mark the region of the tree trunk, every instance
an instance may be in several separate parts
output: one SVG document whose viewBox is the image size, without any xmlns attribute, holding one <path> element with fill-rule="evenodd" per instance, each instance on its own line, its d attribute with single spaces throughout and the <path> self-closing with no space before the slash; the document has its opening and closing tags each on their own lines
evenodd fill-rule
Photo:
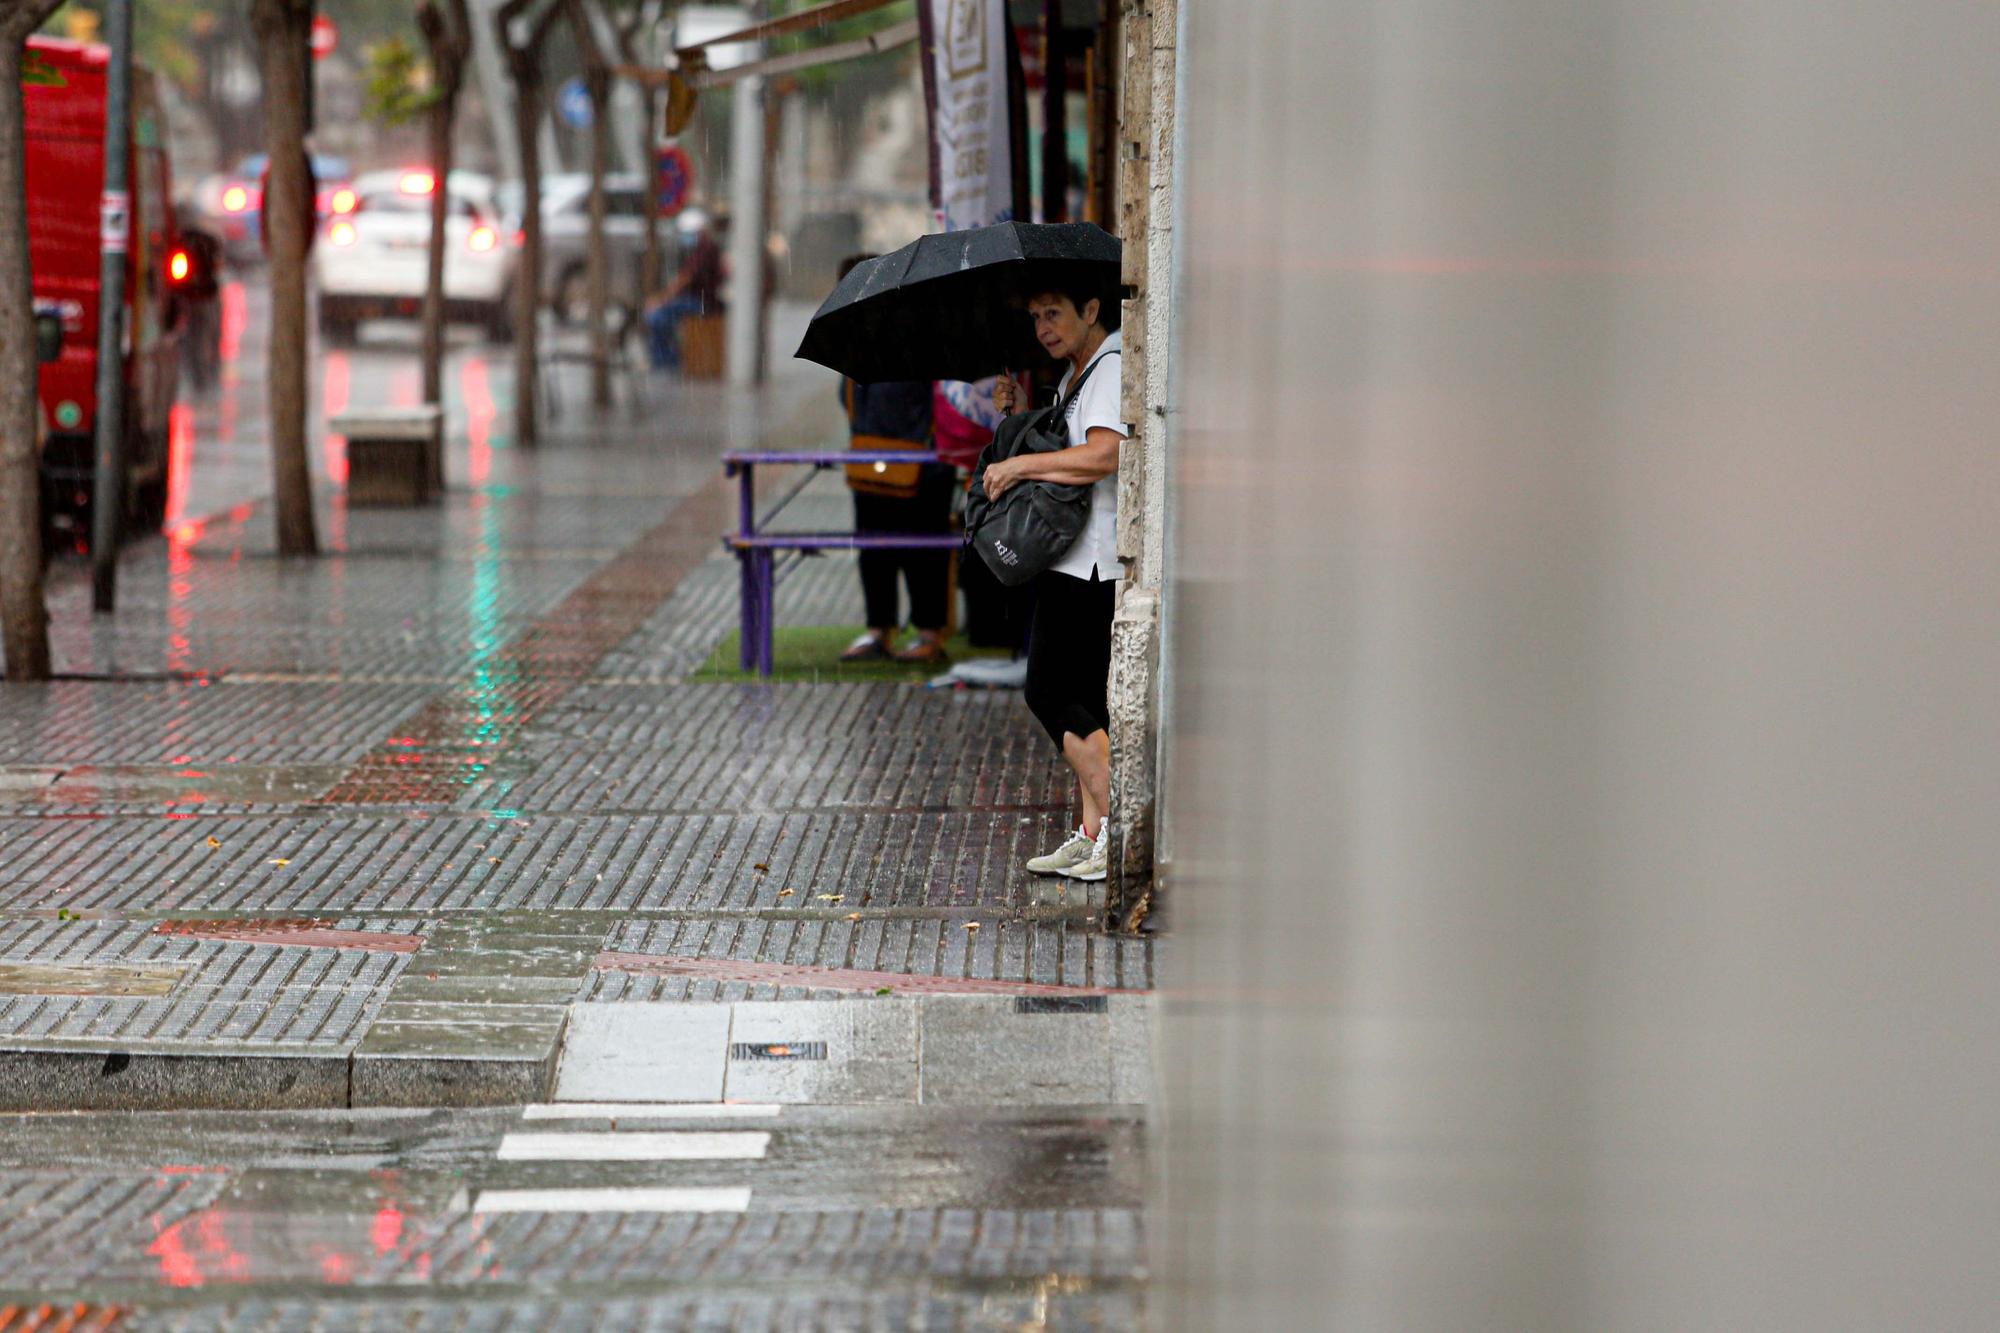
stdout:
<svg viewBox="0 0 2000 1333">
<path fill-rule="evenodd" d="M 42 573 L 37 382 L 25 185 L 24 117 L 20 77 L 23 40 L 55 7 L 55 0 L 25 4 L 17 2 L 0 7 L 0 631 L 4 636 L 6 678 L 13 681 L 47 680 L 52 670 Z"/>
<path fill-rule="evenodd" d="M 515 314 L 515 444 L 530 449 L 537 444 L 538 401 L 538 318 L 542 285 L 542 221 L 538 130 L 542 112 L 543 84 L 537 57 L 508 48 L 515 81 L 515 119 L 523 179 L 522 214 L 522 249 L 516 271 Z M 502 18 L 502 41 L 508 41 Z"/>
<path fill-rule="evenodd" d="M 599 67 L 585 74 L 592 107 L 591 151 L 591 186 L 586 270 L 587 276 L 591 346 L 591 394 L 593 407 L 601 412 L 611 406 L 610 365 L 612 334 L 608 318 L 609 291 L 608 257 L 605 236 L 606 200 L 604 183 L 611 154 L 609 75 Z"/>
<path fill-rule="evenodd" d="M 270 171 L 262 206 L 267 229 L 269 256 L 270 326 L 267 376 L 279 554 L 293 556 L 318 554 L 306 436 L 307 380 L 306 368 L 307 314 L 305 259 L 313 202 L 305 151 L 305 52 L 309 36 L 310 10 L 301 0 L 252 0 L 252 24 L 258 36 Z"/>
<path fill-rule="evenodd" d="M 448 242 L 449 191 L 448 183 L 453 163 L 454 131 L 469 39 L 464 0 L 452 0 L 451 14 L 427 0 L 418 9 L 417 22 L 429 50 L 437 99 L 428 109 L 427 125 L 431 166 L 436 184 L 431 200 L 430 231 L 422 325 L 423 401 L 441 407 L 445 322 L 444 272 Z M 441 457 L 434 459 L 433 483 L 442 487 Z"/>
<path fill-rule="evenodd" d="M 654 174 L 654 149 L 653 126 L 659 112 L 656 93 L 649 85 L 641 85 L 641 168 L 646 177 L 645 200 L 646 221 L 642 257 L 642 292 L 647 299 L 659 291 L 662 284 L 659 220 L 655 198 L 657 184 Z"/>
</svg>

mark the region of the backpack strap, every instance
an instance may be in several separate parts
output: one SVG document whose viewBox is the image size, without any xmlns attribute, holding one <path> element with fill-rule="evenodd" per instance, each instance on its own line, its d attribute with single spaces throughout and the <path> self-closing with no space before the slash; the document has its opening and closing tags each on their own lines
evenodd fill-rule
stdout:
<svg viewBox="0 0 2000 1333">
<path fill-rule="evenodd" d="M 1094 358 L 1071 386 L 1069 392 L 1058 405 L 1057 419 L 1066 423 L 1068 411 L 1077 399 L 1085 382 L 1099 365 L 1108 357 L 1121 355 L 1122 349 L 1113 349 L 1102 351 Z"/>
</svg>

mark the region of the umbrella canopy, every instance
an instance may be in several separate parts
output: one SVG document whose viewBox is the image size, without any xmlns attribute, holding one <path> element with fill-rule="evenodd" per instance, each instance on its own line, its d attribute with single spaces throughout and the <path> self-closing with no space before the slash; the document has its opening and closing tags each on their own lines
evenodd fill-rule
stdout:
<svg viewBox="0 0 2000 1333">
<path fill-rule="evenodd" d="M 1037 224 L 1008 222 L 981 228 L 929 235 L 896 251 L 856 266 L 817 311 L 796 355 L 865 382 L 904 380 L 975 380 L 1004 370 L 1030 367 L 1048 356 L 1036 340 L 1024 301 L 1038 289 L 1078 286 L 1108 301 L 1119 297 L 1121 246 L 1120 240 L 1090 223 Z"/>
</svg>

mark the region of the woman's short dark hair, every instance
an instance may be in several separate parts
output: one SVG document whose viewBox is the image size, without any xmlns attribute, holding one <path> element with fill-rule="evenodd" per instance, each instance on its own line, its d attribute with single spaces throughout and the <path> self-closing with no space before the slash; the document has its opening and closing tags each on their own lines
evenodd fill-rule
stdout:
<svg viewBox="0 0 2000 1333">
<path fill-rule="evenodd" d="M 1102 289 L 1096 285 L 1072 281 L 1060 281 L 1037 287 L 1026 295 L 1031 299 L 1038 296 L 1052 294 L 1067 298 L 1080 316 L 1085 305 L 1093 299 L 1099 302 L 1098 322 L 1109 333 L 1118 331 L 1122 323 L 1122 298 L 1116 288 Z"/>
</svg>

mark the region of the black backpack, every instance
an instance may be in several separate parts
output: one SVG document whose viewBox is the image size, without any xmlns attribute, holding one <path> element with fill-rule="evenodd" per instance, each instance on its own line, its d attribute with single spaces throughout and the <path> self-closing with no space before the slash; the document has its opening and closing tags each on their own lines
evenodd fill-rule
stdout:
<svg viewBox="0 0 2000 1333">
<path fill-rule="evenodd" d="M 992 463 L 1030 452 L 1054 452 L 1070 447 L 1064 418 L 1087 380 L 1102 361 L 1119 353 L 1115 350 L 1098 356 L 1085 370 L 1060 403 L 1006 417 L 978 459 L 964 514 L 965 544 L 975 550 L 999 582 L 1010 587 L 1023 585 L 1051 567 L 1073 544 L 1089 519 L 1092 487 L 1037 480 L 1017 482 L 996 501 L 986 495 L 983 482 L 985 469 Z"/>
</svg>

